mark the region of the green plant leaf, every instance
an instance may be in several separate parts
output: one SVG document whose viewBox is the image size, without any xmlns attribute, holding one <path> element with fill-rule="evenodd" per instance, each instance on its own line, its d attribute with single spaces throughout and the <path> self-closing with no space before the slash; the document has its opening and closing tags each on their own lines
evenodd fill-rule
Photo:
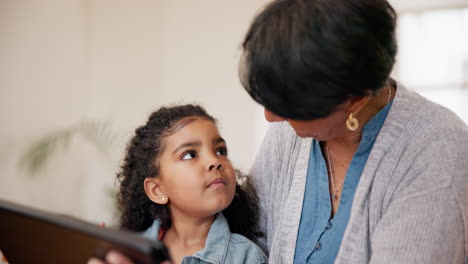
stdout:
<svg viewBox="0 0 468 264">
<path fill-rule="evenodd" d="M 117 134 L 113 132 L 108 121 L 102 121 L 84 120 L 77 124 L 67 128 L 49 133 L 40 138 L 31 145 L 21 156 L 19 165 L 27 170 L 30 175 L 34 175 L 41 170 L 58 150 L 67 151 L 70 145 L 71 140 L 78 136 L 79 136 L 92 145 L 102 154 L 107 156 L 109 154 L 109 150 L 116 138 Z"/>
</svg>

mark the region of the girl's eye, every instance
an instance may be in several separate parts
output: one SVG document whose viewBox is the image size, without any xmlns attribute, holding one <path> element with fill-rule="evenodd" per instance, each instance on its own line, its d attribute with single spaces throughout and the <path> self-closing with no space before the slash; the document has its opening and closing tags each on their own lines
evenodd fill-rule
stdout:
<svg viewBox="0 0 468 264">
<path fill-rule="evenodd" d="M 227 156 L 227 148 L 223 147 L 222 147 L 220 148 L 216 151 L 217 156 L 218 155 Z"/>
<path fill-rule="evenodd" d="M 196 153 L 191 151 L 192 152 L 188 152 L 184 154 L 183 153 L 182 160 L 187 160 L 192 159 L 196 157 Z"/>
</svg>

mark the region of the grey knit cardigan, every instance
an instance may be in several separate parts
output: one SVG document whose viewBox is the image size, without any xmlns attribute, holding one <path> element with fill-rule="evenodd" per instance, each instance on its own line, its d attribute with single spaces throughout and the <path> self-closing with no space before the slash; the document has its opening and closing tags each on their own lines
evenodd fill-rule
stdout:
<svg viewBox="0 0 468 264">
<path fill-rule="evenodd" d="M 357 187 L 348 224 L 335 263 L 468 263 L 468 126 L 450 110 L 430 101 L 398 84 L 396 95 L 392 106 L 370 154 Z M 296 241 L 302 208 L 305 187 L 311 139 L 298 137 L 286 121 L 271 125 L 258 154 L 251 172 L 251 177 L 260 199 L 260 224 L 266 236 L 257 242 L 270 256 L 270 263 L 293 263 Z"/>
</svg>

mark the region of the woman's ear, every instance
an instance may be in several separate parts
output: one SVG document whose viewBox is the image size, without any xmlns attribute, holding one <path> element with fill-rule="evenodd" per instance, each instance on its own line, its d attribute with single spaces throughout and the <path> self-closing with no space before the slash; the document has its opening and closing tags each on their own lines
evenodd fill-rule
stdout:
<svg viewBox="0 0 468 264">
<path fill-rule="evenodd" d="M 348 113 L 352 113 L 355 115 L 357 115 L 362 109 L 368 103 L 370 99 L 370 96 L 364 96 L 362 97 L 353 97 L 349 100 Z"/>
<path fill-rule="evenodd" d="M 144 188 L 146 193 L 150 200 L 158 204 L 159 204 L 163 205 L 168 203 L 168 198 L 164 191 L 164 189 L 161 183 L 159 178 L 153 177 L 149 177 L 144 180 Z"/>
</svg>

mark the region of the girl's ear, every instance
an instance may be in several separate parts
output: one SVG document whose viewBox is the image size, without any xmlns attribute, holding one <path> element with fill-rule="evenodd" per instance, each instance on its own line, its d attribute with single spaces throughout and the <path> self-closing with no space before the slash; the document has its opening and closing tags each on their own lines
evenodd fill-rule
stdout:
<svg viewBox="0 0 468 264">
<path fill-rule="evenodd" d="M 168 198 L 164 191 L 159 178 L 153 177 L 149 177 L 144 180 L 144 188 L 146 193 L 150 200 L 158 204 L 159 204 L 163 205 L 168 203 Z"/>
</svg>

